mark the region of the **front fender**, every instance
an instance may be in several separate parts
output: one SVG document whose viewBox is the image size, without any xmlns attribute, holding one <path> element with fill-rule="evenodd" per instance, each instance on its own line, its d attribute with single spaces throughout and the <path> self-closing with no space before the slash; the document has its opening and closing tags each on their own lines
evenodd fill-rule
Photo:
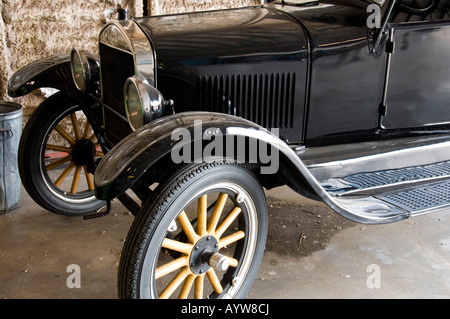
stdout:
<svg viewBox="0 0 450 319">
<path fill-rule="evenodd" d="M 288 184 L 301 188 L 310 194 L 315 192 L 304 177 L 309 172 L 292 149 L 275 134 L 254 123 L 238 117 L 221 113 L 203 112 L 185 112 L 158 119 L 137 130 L 117 144 L 102 160 L 96 168 L 95 177 L 96 196 L 100 199 L 109 200 L 121 194 L 131 187 L 148 171 L 162 159 L 171 160 L 178 164 L 174 154 L 179 155 L 179 151 L 185 147 L 191 153 L 184 163 L 209 160 L 205 155 L 206 150 L 214 143 L 204 140 L 215 141 L 219 135 L 226 138 L 226 150 L 219 155 L 215 153 L 212 158 L 229 159 L 244 163 L 256 164 L 260 168 L 259 177 L 264 175 L 269 179 L 274 179 L 271 175 L 277 174 L 282 176 Z M 233 143 L 227 142 L 231 136 Z M 239 149 L 244 144 L 245 150 Z"/>
<path fill-rule="evenodd" d="M 8 82 L 8 95 L 12 97 L 18 97 L 23 96 L 37 89 L 45 87 L 54 88 L 74 96 L 82 94 L 77 89 L 72 79 L 70 64 L 70 54 L 64 54 L 62 55 L 55 55 L 31 63 L 14 73 L 10 78 Z M 96 57 L 92 55 L 88 55 L 88 60 L 94 65 L 98 65 Z M 99 75 L 93 75 L 94 77 L 99 77 Z M 95 78 L 92 82 L 96 82 Z"/>
<path fill-rule="evenodd" d="M 356 222 L 371 224 L 384 223 L 400 220 L 405 216 L 373 216 L 363 208 L 366 203 L 349 198 L 332 197 L 321 185 L 290 146 L 283 142 L 280 138 L 263 128 L 253 123 L 238 117 L 226 114 L 206 112 L 187 112 L 173 115 L 156 120 L 139 129 L 117 144 L 100 162 L 94 175 L 96 196 L 100 199 L 109 200 L 123 193 L 135 184 L 144 173 L 166 156 L 180 143 L 194 143 L 211 132 L 219 130 L 226 136 L 241 137 L 260 142 L 266 143 L 272 147 L 272 151 L 279 152 L 280 166 L 289 170 L 288 174 L 282 173 L 285 178 L 290 178 L 286 183 L 306 186 L 333 210 L 343 216 Z M 177 129 L 181 128 L 194 133 L 195 121 L 202 121 L 202 134 L 194 135 L 194 141 L 183 141 L 183 139 L 173 139 L 172 132 Z"/>
<path fill-rule="evenodd" d="M 96 169 L 95 176 L 96 195 L 98 198 L 111 199 L 124 192 L 135 184 L 138 179 L 156 163 L 171 152 L 175 147 L 202 139 L 204 133 L 213 130 L 219 130 L 225 136 L 230 129 L 244 128 L 256 130 L 263 128 L 249 121 L 238 117 L 220 113 L 202 112 L 186 112 L 165 117 L 154 121 L 137 130 L 121 141 L 103 158 Z M 183 128 L 193 138 L 189 141 L 180 139 L 173 140 L 172 133 Z M 195 132 L 196 123 L 202 123 L 200 135 Z"/>
</svg>

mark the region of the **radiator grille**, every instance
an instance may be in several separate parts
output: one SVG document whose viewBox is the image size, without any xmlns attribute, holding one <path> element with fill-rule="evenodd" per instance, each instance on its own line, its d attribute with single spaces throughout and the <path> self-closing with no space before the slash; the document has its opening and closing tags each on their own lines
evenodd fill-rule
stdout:
<svg viewBox="0 0 450 319">
<path fill-rule="evenodd" d="M 134 61 L 133 56 L 129 53 L 100 43 L 101 74 L 102 84 L 102 91 L 103 101 L 117 112 L 126 118 L 123 99 L 123 90 L 126 79 L 135 74 Z"/>
<path fill-rule="evenodd" d="M 225 113 L 242 117 L 258 124 L 266 128 L 293 128 L 296 73 L 274 73 L 272 74 L 251 74 L 202 76 L 198 78 L 198 106 L 199 110 Z"/>
</svg>

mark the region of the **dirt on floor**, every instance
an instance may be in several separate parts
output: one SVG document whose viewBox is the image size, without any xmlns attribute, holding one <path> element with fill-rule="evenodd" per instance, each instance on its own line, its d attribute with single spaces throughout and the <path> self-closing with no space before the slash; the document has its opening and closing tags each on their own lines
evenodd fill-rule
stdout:
<svg viewBox="0 0 450 319">
<path fill-rule="evenodd" d="M 302 258 L 311 254 L 316 251 L 325 249 L 331 237 L 335 234 L 343 229 L 356 225 L 354 222 L 344 218 L 333 211 L 329 207 L 322 203 L 317 202 L 309 203 L 296 203 L 271 197 L 267 197 L 269 218 L 268 233 L 266 246 L 266 250 L 274 252 L 282 256 L 288 256 L 296 258 Z"/>
</svg>

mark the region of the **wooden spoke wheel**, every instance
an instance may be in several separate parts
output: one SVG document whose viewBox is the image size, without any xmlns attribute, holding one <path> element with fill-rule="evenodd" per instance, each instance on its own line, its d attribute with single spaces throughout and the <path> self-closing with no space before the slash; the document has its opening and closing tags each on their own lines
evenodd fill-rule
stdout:
<svg viewBox="0 0 450 319">
<path fill-rule="evenodd" d="M 32 198 L 40 205 L 46 209 L 53 212 L 66 215 L 80 215 L 96 211 L 105 204 L 94 197 L 93 173 L 95 169 L 95 161 L 103 156 L 101 149 L 90 123 L 76 101 L 63 93 L 56 93 L 41 104 L 35 111 L 27 122 L 21 137 L 19 148 L 19 169 L 23 185 Z"/>
<path fill-rule="evenodd" d="M 94 190 L 93 177 L 92 173 L 95 169 L 95 159 L 103 157 L 103 153 L 97 140 L 96 136 L 82 111 L 74 111 L 61 120 L 48 135 L 47 142 L 44 146 L 44 151 L 45 169 L 50 180 L 53 184 L 60 192 L 68 194 L 80 194 L 86 192 L 91 192 Z"/>
<path fill-rule="evenodd" d="M 263 191 L 254 175 L 241 166 L 229 163 L 212 163 L 188 167 L 173 175 L 165 185 L 160 187 L 155 196 L 145 204 L 131 227 L 123 252 L 119 269 L 119 295 L 124 298 L 197 298 L 238 298 L 245 297 L 255 276 L 262 258 L 267 230 L 267 209 Z"/>
</svg>

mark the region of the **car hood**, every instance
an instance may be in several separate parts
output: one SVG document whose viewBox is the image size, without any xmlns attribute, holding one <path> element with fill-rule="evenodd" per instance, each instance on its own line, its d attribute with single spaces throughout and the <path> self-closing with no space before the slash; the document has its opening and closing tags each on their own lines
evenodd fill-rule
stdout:
<svg viewBox="0 0 450 319">
<path fill-rule="evenodd" d="M 368 5 L 372 3 L 359 0 L 322 0 L 318 1 L 314 1 L 312 5 L 299 6 L 270 4 L 269 6 L 277 9 L 289 15 L 304 26 L 308 33 L 311 51 L 318 49 L 328 49 L 336 46 L 341 47 L 363 40 L 367 40 L 367 33 L 369 29 L 367 25 L 367 19 L 369 14 L 367 11 Z"/>
<path fill-rule="evenodd" d="M 287 14 L 274 8 L 258 7 L 245 8 L 174 15 L 148 17 L 135 19 L 136 22 L 149 37 L 156 52 L 158 67 L 220 64 L 225 63 L 258 62 L 278 60 L 288 60 L 305 59 L 307 55 L 307 42 L 304 30 L 301 24 Z"/>
<path fill-rule="evenodd" d="M 269 4 L 264 6 L 173 15 L 140 18 L 135 20 L 151 40 L 156 53 L 159 67 L 178 65 L 207 65 L 233 62 L 237 63 L 258 62 L 281 60 L 302 60 L 308 58 L 308 51 L 312 52 L 316 49 L 328 49 L 336 45 L 346 45 L 366 39 L 367 35 L 367 28 L 366 23 L 368 2 L 357 0 L 320 0 L 309 3 L 305 0 L 305 5 L 296 6 L 292 5 Z"/>
</svg>

